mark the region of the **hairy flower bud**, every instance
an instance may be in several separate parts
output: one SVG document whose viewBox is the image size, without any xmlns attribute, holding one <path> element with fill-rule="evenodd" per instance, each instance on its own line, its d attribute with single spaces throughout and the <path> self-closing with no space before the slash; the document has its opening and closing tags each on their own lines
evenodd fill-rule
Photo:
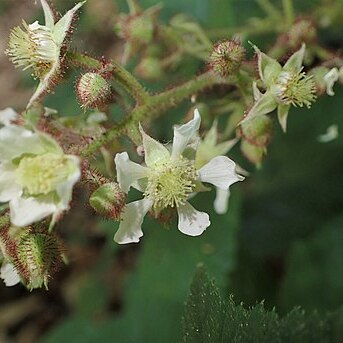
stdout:
<svg viewBox="0 0 343 343">
<path fill-rule="evenodd" d="M 126 194 L 120 189 L 118 184 L 114 182 L 110 182 L 112 183 L 107 183 L 101 186 L 96 190 L 92 194 L 89 200 L 89 202 L 93 209 L 101 215 L 113 219 L 119 219 L 121 213 L 126 201 Z"/>
<path fill-rule="evenodd" d="M 18 248 L 17 259 L 14 264 L 15 264 L 25 283 L 28 289 L 32 290 L 33 289 L 42 287 L 43 285 L 47 288 L 49 279 L 53 273 L 57 270 L 62 261 L 62 247 L 57 237 L 52 234 L 33 232 L 29 230 L 18 240 Z"/>
<path fill-rule="evenodd" d="M 245 49 L 242 45 L 238 40 L 226 40 L 216 44 L 213 49 L 209 59 L 209 64 L 214 71 L 214 72 L 223 77 L 226 77 L 231 74 L 237 71 L 245 57 Z"/>
<path fill-rule="evenodd" d="M 81 76 L 77 83 L 76 88 L 77 95 L 82 108 L 95 108 L 106 103 L 110 98 L 112 92 L 111 87 L 109 83 L 104 77 L 99 74 L 95 72 L 88 72 Z"/>
<path fill-rule="evenodd" d="M 301 45 L 303 43 L 310 43 L 316 40 L 317 36 L 317 30 L 315 26 L 313 21 L 305 18 L 301 18 L 294 23 L 287 34 L 288 45 L 292 47 L 296 47 Z"/>
</svg>

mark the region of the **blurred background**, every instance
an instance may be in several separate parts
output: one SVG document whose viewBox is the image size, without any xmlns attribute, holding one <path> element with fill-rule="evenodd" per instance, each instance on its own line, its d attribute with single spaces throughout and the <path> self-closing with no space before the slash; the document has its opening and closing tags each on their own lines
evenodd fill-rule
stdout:
<svg viewBox="0 0 343 343">
<path fill-rule="evenodd" d="M 211 207 L 215 192 L 198 195 L 194 200 L 198 208 L 210 213 L 212 225 L 201 237 L 187 237 L 176 230 L 175 221 L 169 227 L 147 217 L 144 223 L 144 238 L 139 245 L 118 246 L 112 240 L 118 223 L 97 219 L 87 204 L 87 196 L 80 188 L 77 192 L 73 209 L 57 228 L 66 245 L 69 261 L 49 284 L 49 291 L 35 290 L 30 293 L 21 285 L 9 289 L 0 283 L 0 343 L 63 342 L 176 342 L 181 336 L 181 319 L 190 284 L 198 263 L 204 264 L 224 295 L 233 294 L 236 302 L 242 301 L 248 306 L 265 299 L 266 308 L 274 308 L 281 316 L 296 306 L 325 313 L 343 305 L 343 136 L 325 144 L 319 143 L 317 137 L 334 123 L 343 131 L 343 90 L 337 84 L 335 97 L 321 97 L 310 110 L 291 109 L 287 135 L 277 129 L 261 169 L 257 169 L 242 158 L 238 150 L 232 151 L 232 157 L 251 173 L 244 183 L 233 185 L 228 214 L 216 215 Z M 263 17 L 263 12 L 255 0 L 175 0 L 171 1 L 139 0 L 143 9 L 161 2 L 163 6 L 159 17 L 167 21 L 178 13 L 185 13 L 201 24 L 214 40 L 226 38 L 226 27 L 231 36 L 233 27 L 241 27 L 253 17 Z M 12 107 L 18 110 L 24 109 L 36 83 L 30 76 L 15 69 L 4 54 L 10 29 L 20 24 L 23 19 L 30 23 L 43 17 L 40 7 L 31 0 L 0 0 L 0 108 Z M 116 58 L 122 54 L 123 41 L 114 33 L 116 17 L 121 11 L 128 12 L 125 0 L 88 0 L 80 16 L 72 44 L 79 50 L 98 57 Z M 47 106 L 58 109 L 65 117 L 82 114 L 73 91 L 76 74 L 70 73 L 69 78 L 46 101 Z M 154 90 L 161 89 L 167 82 L 176 84 L 200 71 L 203 63 L 189 58 L 180 69 L 160 82 L 146 82 L 147 87 Z M 320 31 L 320 41 L 329 49 L 343 49 L 343 19 L 332 27 Z M 295 1 L 299 16 L 307 17 L 322 5 L 330 10 L 331 1 L 321 0 Z M 267 32 L 261 35 L 245 37 L 265 50 L 275 41 L 275 34 Z M 157 136 L 170 135 L 171 120 L 157 121 L 154 129 Z M 63 13 L 74 4 L 74 0 L 53 0 L 54 6 Z M 170 112 L 180 116 L 188 110 L 190 104 L 185 104 Z M 279 6 L 281 1 L 273 0 L 273 4 Z M 112 114 L 116 115 L 118 108 L 112 108 Z M 252 55 L 252 49 L 247 45 L 248 52 Z"/>
</svg>

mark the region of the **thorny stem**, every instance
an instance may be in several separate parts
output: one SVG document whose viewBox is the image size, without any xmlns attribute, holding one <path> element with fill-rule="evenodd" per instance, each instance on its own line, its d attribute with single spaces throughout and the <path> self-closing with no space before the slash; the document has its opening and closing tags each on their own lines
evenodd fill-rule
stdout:
<svg viewBox="0 0 343 343">
<path fill-rule="evenodd" d="M 70 52 L 67 56 L 68 60 L 71 65 L 85 69 L 91 70 L 98 69 L 105 73 L 107 72 L 113 74 L 113 79 L 123 86 L 130 95 L 139 103 L 144 103 L 145 100 L 149 95 L 144 88 L 138 81 L 135 77 L 119 64 L 114 61 L 112 61 L 108 64 L 103 63 L 94 58 L 87 56 L 81 54 L 76 52 Z"/>
<path fill-rule="evenodd" d="M 161 93 L 146 98 L 144 104 L 137 104 L 136 108 L 123 120 L 117 125 L 110 129 L 100 137 L 88 145 L 82 152 L 82 156 L 86 157 L 91 155 L 104 145 L 123 134 L 127 134 L 131 137 L 131 130 L 135 137 L 137 123 L 145 118 L 150 120 L 157 117 L 162 114 L 162 112 L 179 104 L 184 100 L 201 91 L 214 85 L 214 84 L 225 83 L 225 81 L 217 77 L 216 75 L 209 71 L 179 86 Z M 139 144 L 136 139 L 134 143 Z"/>
</svg>

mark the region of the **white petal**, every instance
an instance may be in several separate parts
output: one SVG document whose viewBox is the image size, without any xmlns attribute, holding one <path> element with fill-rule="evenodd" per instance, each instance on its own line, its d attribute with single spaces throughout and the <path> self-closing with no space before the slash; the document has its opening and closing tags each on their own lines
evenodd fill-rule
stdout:
<svg viewBox="0 0 343 343">
<path fill-rule="evenodd" d="M 15 268 L 13 264 L 7 262 L 3 264 L 0 271 L 0 276 L 3 280 L 6 286 L 10 287 L 15 285 L 19 283 L 20 281 L 20 277 Z"/>
<path fill-rule="evenodd" d="M 142 135 L 143 140 L 144 154 L 145 158 L 145 162 L 148 167 L 153 167 L 154 165 L 162 163 L 170 159 L 170 154 L 167 148 L 159 142 L 154 139 L 145 133 L 141 125 L 139 125 L 139 128 Z"/>
<path fill-rule="evenodd" d="M 230 190 L 225 190 L 220 188 L 216 188 L 216 197 L 214 203 L 214 208 L 217 214 L 224 214 L 226 213 L 228 209 L 228 205 L 230 194 Z"/>
<path fill-rule="evenodd" d="M 0 161 L 6 161 L 11 160 L 25 153 L 40 154 L 45 152 L 44 146 L 42 143 L 40 135 L 31 131 L 15 125 L 10 125 L 1 128 L 0 131 Z"/>
<path fill-rule="evenodd" d="M 10 125 L 11 121 L 14 121 L 18 116 L 17 112 L 16 112 L 11 108 L 7 108 L 1 111 L 0 112 L 0 124 L 7 125 L 5 126 Z"/>
<path fill-rule="evenodd" d="M 317 137 L 317 140 L 322 143 L 326 143 L 331 141 L 335 139 L 339 136 L 338 126 L 334 124 L 328 127 L 326 133 L 322 134 Z"/>
<path fill-rule="evenodd" d="M 148 168 L 142 166 L 130 160 L 128 154 L 125 152 L 116 154 L 115 159 L 116 168 L 117 174 L 117 178 L 120 188 L 126 193 L 128 193 L 130 187 L 135 181 L 148 176 Z"/>
<path fill-rule="evenodd" d="M 227 190 L 229 186 L 238 181 L 244 180 L 244 177 L 236 173 L 236 164 L 229 158 L 225 156 L 217 156 L 199 170 L 198 171 L 199 180 L 203 182 L 207 182 L 212 184 L 219 188 Z"/>
<path fill-rule="evenodd" d="M 12 224 L 20 227 L 23 226 L 27 226 L 44 218 L 54 213 L 57 209 L 57 208 L 52 198 L 37 199 L 33 197 L 25 198 L 20 197 L 14 199 L 9 202 L 10 208 L 10 216 Z"/>
<path fill-rule="evenodd" d="M 51 8 L 50 7 L 46 0 L 41 0 L 41 4 L 44 12 L 45 22 L 45 26 L 52 30 L 54 26 L 54 15 Z"/>
<path fill-rule="evenodd" d="M 137 201 L 127 204 L 122 215 L 122 219 L 120 223 L 119 228 L 114 237 L 114 241 L 120 244 L 135 243 L 139 242 L 140 237 L 142 237 L 143 233 L 141 227 L 144 217 L 150 209 L 152 205 L 151 200 L 145 199 Z"/>
<path fill-rule="evenodd" d="M 174 127 L 174 134 L 172 150 L 172 158 L 176 158 L 180 156 L 183 152 L 189 143 L 197 134 L 200 127 L 201 119 L 198 109 L 194 109 L 194 118 L 187 123 L 183 125 Z"/>
<path fill-rule="evenodd" d="M 208 214 L 204 212 L 197 211 L 190 203 L 186 202 L 185 204 L 180 206 L 177 208 L 178 214 L 178 229 L 183 233 L 187 235 L 194 236 L 201 235 L 210 224 L 210 222 Z"/>
<path fill-rule="evenodd" d="M 339 73 L 338 68 L 334 67 L 336 68 L 332 68 L 329 72 L 325 74 L 323 79 L 326 85 L 326 93 L 330 96 L 334 96 L 335 94 L 333 90 L 333 85 L 334 87 L 335 82 L 337 82 L 339 78 Z"/>
<path fill-rule="evenodd" d="M 69 155 L 68 154 L 68 159 L 72 161 L 74 165 L 74 172 L 62 183 L 56 186 L 56 191 L 61 200 L 59 204 L 58 205 L 59 210 L 62 211 L 67 210 L 69 207 L 69 203 L 72 197 L 72 191 L 75 184 L 80 178 L 81 174 L 80 169 L 80 160 L 77 156 Z"/>
<path fill-rule="evenodd" d="M 17 185 L 16 180 L 15 167 L 10 163 L 2 163 L 4 164 L 0 164 L 0 202 L 6 202 L 21 195 L 22 191 L 22 187 L 18 184 Z"/>
</svg>

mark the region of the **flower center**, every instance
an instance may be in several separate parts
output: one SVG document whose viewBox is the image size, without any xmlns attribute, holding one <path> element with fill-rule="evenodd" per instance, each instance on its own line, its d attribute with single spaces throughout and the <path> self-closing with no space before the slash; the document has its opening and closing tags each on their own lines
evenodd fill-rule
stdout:
<svg viewBox="0 0 343 343">
<path fill-rule="evenodd" d="M 192 162 L 182 157 L 178 159 L 169 161 L 159 165 L 154 168 L 148 178 L 148 184 L 144 194 L 145 197 L 153 200 L 153 208 L 162 209 L 170 206 L 172 207 L 184 204 L 188 197 L 195 187 L 196 173 L 194 166 Z"/>
<path fill-rule="evenodd" d="M 41 77 L 49 71 L 54 63 L 56 62 L 59 56 L 59 52 L 51 31 L 48 27 L 40 25 L 36 22 L 30 25 L 23 22 L 24 30 L 20 27 L 15 27 L 11 32 L 8 47 L 6 53 L 11 59 L 14 64 L 19 67 L 23 67 L 23 70 L 33 68 L 34 76 Z"/>
<path fill-rule="evenodd" d="M 55 190 L 57 184 L 65 180 L 70 173 L 72 167 L 71 162 L 66 157 L 50 153 L 45 154 L 32 157 L 23 157 L 20 161 L 17 171 L 18 182 L 22 185 L 26 194 L 34 196 L 37 195 L 47 194 L 54 190 Z"/>
<path fill-rule="evenodd" d="M 294 73 L 285 71 L 281 72 L 276 82 L 272 87 L 272 93 L 276 98 L 278 102 L 286 105 L 290 105 L 304 107 L 302 106 L 310 107 L 312 102 L 316 100 L 315 89 L 315 84 L 313 80 L 312 76 L 307 76 L 306 73 L 301 71 Z"/>
</svg>

